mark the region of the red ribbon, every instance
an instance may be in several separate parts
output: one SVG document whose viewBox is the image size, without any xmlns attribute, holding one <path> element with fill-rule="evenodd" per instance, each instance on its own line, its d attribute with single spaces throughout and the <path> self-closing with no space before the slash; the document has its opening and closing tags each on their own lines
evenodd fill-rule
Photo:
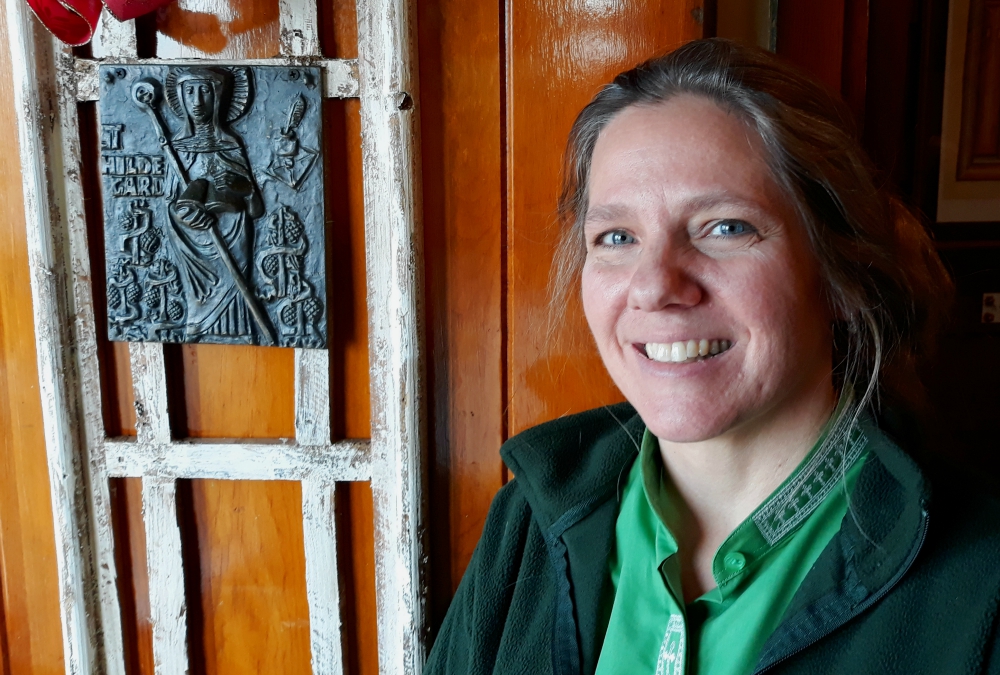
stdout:
<svg viewBox="0 0 1000 675">
<path fill-rule="evenodd" d="M 119 21 L 126 21 L 156 10 L 174 0 L 103 0 L 59 0 L 27 0 L 29 6 L 44 25 L 57 38 L 68 45 L 77 46 L 88 43 L 93 37 L 102 9 L 106 6 L 110 13 Z"/>
</svg>

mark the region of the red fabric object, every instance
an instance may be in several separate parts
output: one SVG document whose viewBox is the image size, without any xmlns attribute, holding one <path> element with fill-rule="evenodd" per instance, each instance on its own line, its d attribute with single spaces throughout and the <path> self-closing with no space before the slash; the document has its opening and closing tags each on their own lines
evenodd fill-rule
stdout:
<svg viewBox="0 0 1000 675">
<path fill-rule="evenodd" d="M 57 38 L 68 45 L 75 46 L 86 44 L 91 40 L 104 5 L 117 20 L 126 21 L 156 10 L 174 0 L 107 0 L 102 4 L 101 0 L 27 0 L 29 6 L 47 29 Z"/>
<path fill-rule="evenodd" d="M 29 6 L 49 31 L 64 43 L 74 46 L 83 45 L 90 41 L 97 24 L 103 6 L 100 0 L 27 0 Z"/>
<path fill-rule="evenodd" d="M 120 21 L 127 21 L 154 11 L 174 0 L 104 0 L 105 5 L 113 16 Z"/>
</svg>

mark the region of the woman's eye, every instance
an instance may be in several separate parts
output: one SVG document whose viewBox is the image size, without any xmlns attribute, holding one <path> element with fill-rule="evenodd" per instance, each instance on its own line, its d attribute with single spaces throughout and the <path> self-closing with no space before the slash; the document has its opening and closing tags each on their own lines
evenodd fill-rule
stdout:
<svg viewBox="0 0 1000 675">
<path fill-rule="evenodd" d="M 620 230 L 614 230 L 601 235 L 598 241 L 599 245 L 614 247 L 626 245 L 634 243 L 635 239 L 631 235 L 624 231 Z"/>
<path fill-rule="evenodd" d="M 712 228 L 710 234 L 715 236 L 726 237 L 736 237 L 749 234 L 755 232 L 755 228 L 745 221 L 732 219 L 727 219 L 716 222 Z"/>
</svg>

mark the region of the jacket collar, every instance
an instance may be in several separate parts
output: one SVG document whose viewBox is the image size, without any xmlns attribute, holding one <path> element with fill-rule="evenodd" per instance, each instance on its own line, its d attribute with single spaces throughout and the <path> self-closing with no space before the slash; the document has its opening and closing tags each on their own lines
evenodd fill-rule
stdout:
<svg viewBox="0 0 1000 675">
<path fill-rule="evenodd" d="M 863 423 L 863 431 L 868 437 L 869 454 L 850 498 L 849 508 L 840 529 L 801 584 L 781 623 L 763 647 L 755 673 L 761 673 L 819 640 L 863 612 L 887 594 L 911 567 L 924 543 L 927 531 L 931 488 L 914 460 L 871 421 Z"/>
<path fill-rule="evenodd" d="M 548 533 L 556 524 L 560 530 L 564 530 L 586 515 L 593 508 L 615 494 L 620 480 L 624 480 L 633 460 L 637 455 L 645 426 L 631 404 L 623 403 L 557 419 L 529 429 L 509 439 L 501 449 L 502 457 L 517 479 L 542 530 Z"/>
<path fill-rule="evenodd" d="M 608 584 L 607 559 L 613 544 L 618 490 L 638 452 L 644 424 L 629 404 L 622 404 L 594 410 L 540 425 L 510 439 L 501 450 L 504 460 L 512 470 L 546 542 L 553 576 L 554 603 L 552 608 L 551 671 L 554 675 L 575 675 L 594 672 L 603 634 L 600 617 L 601 600 Z"/>
<path fill-rule="evenodd" d="M 590 521 L 586 532 L 572 537 L 566 532 L 619 492 L 619 488 L 637 454 L 645 426 L 630 404 L 622 403 L 563 418 L 534 427 L 510 439 L 501 450 L 504 461 L 514 473 L 553 554 L 566 585 L 555 610 L 565 620 L 557 621 L 554 648 L 562 643 L 562 651 L 576 651 L 583 656 L 583 672 L 588 672 L 599 645 L 593 644 L 601 630 L 583 619 L 599 615 L 599 593 L 590 593 L 588 602 L 570 598 L 570 586 L 601 588 L 606 580 L 606 560 L 593 560 L 596 551 L 606 551 L 613 539 L 615 510 Z M 930 487 L 915 461 L 872 421 L 863 421 L 863 430 L 867 437 L 869 454 L 851 496 L 850 508 L 838 532 L 801 585 L 778 628 L 763 647 L 755 673 L 762 673 L 835 630 L 882 598 L 909 569 L 923 545 L 927 530 Z M 570 667 L 555 665 L 555 673 L 581 671 L 575 656 Z M 576 630 L 563 624 L 576 622 Z"/>
</svg>

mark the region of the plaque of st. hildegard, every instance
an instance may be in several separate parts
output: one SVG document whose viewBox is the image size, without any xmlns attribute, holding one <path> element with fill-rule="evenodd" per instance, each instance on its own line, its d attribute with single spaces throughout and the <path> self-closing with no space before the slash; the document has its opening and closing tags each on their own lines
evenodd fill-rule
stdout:
<svg viewBox="0 0 1000 675">
<path fill-rule="evenodd" d="M 320 73 L 317 68 L 262 66 L 121 66 L 102 66 L 100 104 L 100 168 L 102 176 L 107 277 L 108 332 L 110 340 L 273 345 L 288 347 L 326 347 L 327 337 Z"/>
</svg>

